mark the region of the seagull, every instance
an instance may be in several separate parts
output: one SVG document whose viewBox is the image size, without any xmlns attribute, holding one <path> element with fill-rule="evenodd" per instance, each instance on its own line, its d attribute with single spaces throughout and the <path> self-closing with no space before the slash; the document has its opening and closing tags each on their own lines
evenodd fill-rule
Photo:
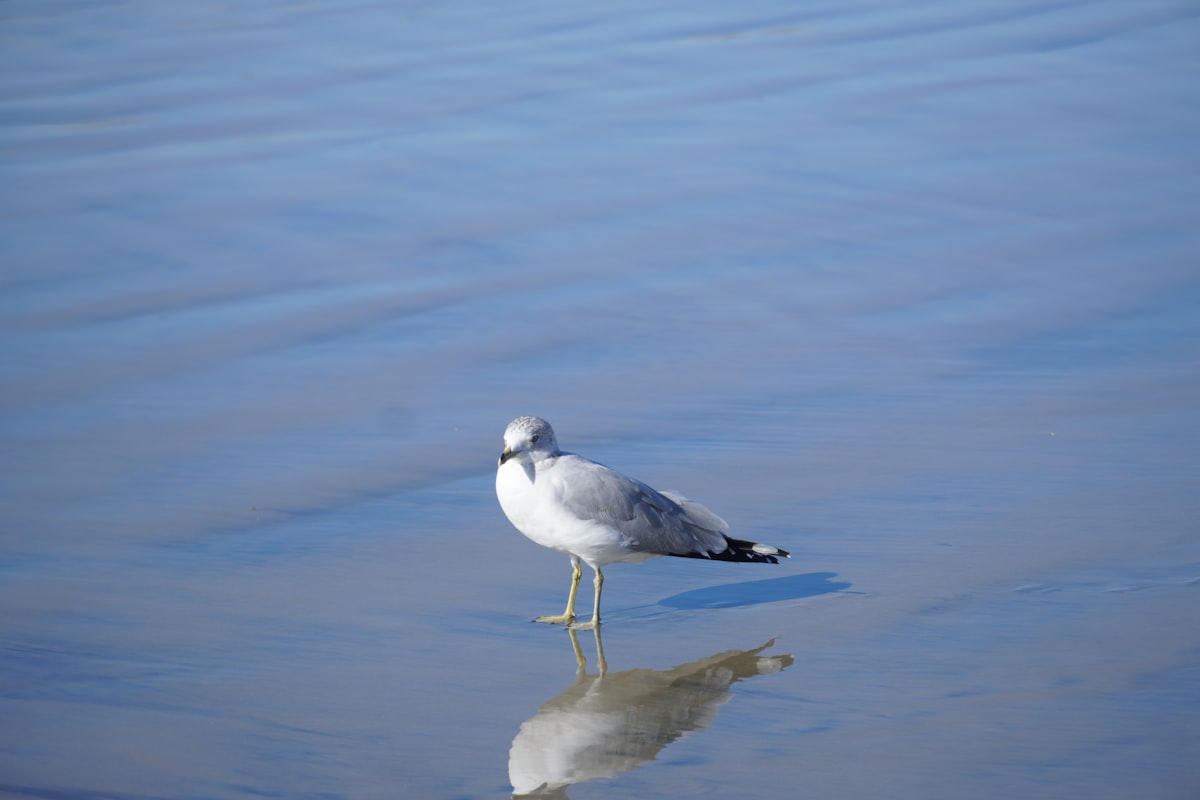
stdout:
<svg viewBox="0 0 1200 800">
<path fill-rule="evenodd" d="M 564 624 L 576 629 L 595 629 L 600 623 L 600 600 L 604 579 L 601 568 L 615 562 L 638 562 L 664 555 L 726 561 L 778 563 L 778 557 L 789 557 L 789 553 L 771 546 L 727 537 L 728 524 L 705 507 L 674 492 L 660 491 L 596 462 L 559 449 L 553 428 L 546 420 L 531 416 L 520 416 L 507 425 L 496 477 L 496 492 L 502 510 L 516 529 L 534 542 L 569 555 L 573 572 L 565 613 L 540 617 L 535 621 Z M 581 561 L 595 571 L 593 615 L 589 623 L 576 623 L 575 600 L 582 574 Z"/>
</svg>

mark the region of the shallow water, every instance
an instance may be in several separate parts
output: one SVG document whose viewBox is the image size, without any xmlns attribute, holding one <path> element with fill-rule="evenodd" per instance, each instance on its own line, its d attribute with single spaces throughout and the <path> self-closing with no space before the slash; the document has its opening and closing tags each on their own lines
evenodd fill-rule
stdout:
<svg viewBox="0 0 1200 800">
<path fill-rule="evenodd" d="M 557 4 L 108 4 L 0 6 L 0 379 L 0 648 L 0 793 L 16 797 L 503 797 L 538 785 L 579 800 L 591 797 L 1192 797 L 1200 780 L 1200 538 L 1200 321 L 1198 12 L 1188 3 L 862 3 L 611 4 L 600 10 Z M 662 559 L 607 572 L 603 641 L 528 622 L 561 609 L 570 572 L 565 558 L 527 542 L 506 523 L 493 497 L 492 472 L 506 422 L 528 412 L 551 419 L 564 447 L 707 503 L 741 534 L 793 552 L 780 567 Z"/>
</svg>

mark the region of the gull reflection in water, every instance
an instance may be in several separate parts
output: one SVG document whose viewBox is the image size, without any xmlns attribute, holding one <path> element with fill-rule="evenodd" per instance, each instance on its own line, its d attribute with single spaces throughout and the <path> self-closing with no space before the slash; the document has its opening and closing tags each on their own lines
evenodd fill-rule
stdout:
<svg viewBox="0 0 1200 800">
<path fill-rule="evenodd" d="M 568 786 L 629 771 L 654 758 L 665 747 L 688 732 L 706 729 L 715 719 L 719 706 L 731 698 L 730 685 L 751 676 L 781 671 L 793 663 L 792 655 L 761 656 L 761 652 L 774 645 L 774 639 L 753 650 L 729 650 L 667 670 L 635 669 L 608 674 L 600 632 L 594 631 L 599 674 L 589 675 L 576 631 L 568 630 L 578 665 L 576 682 L 557 697 L 543 704 L 534 716 L 522 724 L 509 752 L 509 775 L 515 798 L 565 798 Z"/>
</svg>

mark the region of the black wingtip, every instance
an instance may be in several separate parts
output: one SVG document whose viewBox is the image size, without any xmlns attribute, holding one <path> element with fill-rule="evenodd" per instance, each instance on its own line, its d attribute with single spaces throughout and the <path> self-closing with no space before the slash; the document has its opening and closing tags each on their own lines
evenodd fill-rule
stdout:
<svg viewBox="0 0 1200 800">
<path fill-rule="evenodd" d="M 674 554 L 682 557 L 701 558 L 707 558 L 713 560 L 750 563 L 766 563 L 777 564 L 779 557 L 790 558 L 790 553 L 780 549 L 746 540 L 740 540 L 725 536 L 727 546 L 724 551 L 717 553 L 710 552 L 698 553 Z"/>
</svg>

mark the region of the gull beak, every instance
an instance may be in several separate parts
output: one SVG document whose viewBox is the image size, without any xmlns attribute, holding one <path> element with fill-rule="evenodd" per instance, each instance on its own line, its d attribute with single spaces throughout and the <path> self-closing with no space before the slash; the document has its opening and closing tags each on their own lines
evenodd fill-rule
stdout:
<svg viewBox="0 0 1200 800">
<path fill-rule="evenodd" d="M 513 450 L 509 447 L 505 447 L 499 459 L 499 465 L 502 465 L 515 454 Z"/>
</svg>

